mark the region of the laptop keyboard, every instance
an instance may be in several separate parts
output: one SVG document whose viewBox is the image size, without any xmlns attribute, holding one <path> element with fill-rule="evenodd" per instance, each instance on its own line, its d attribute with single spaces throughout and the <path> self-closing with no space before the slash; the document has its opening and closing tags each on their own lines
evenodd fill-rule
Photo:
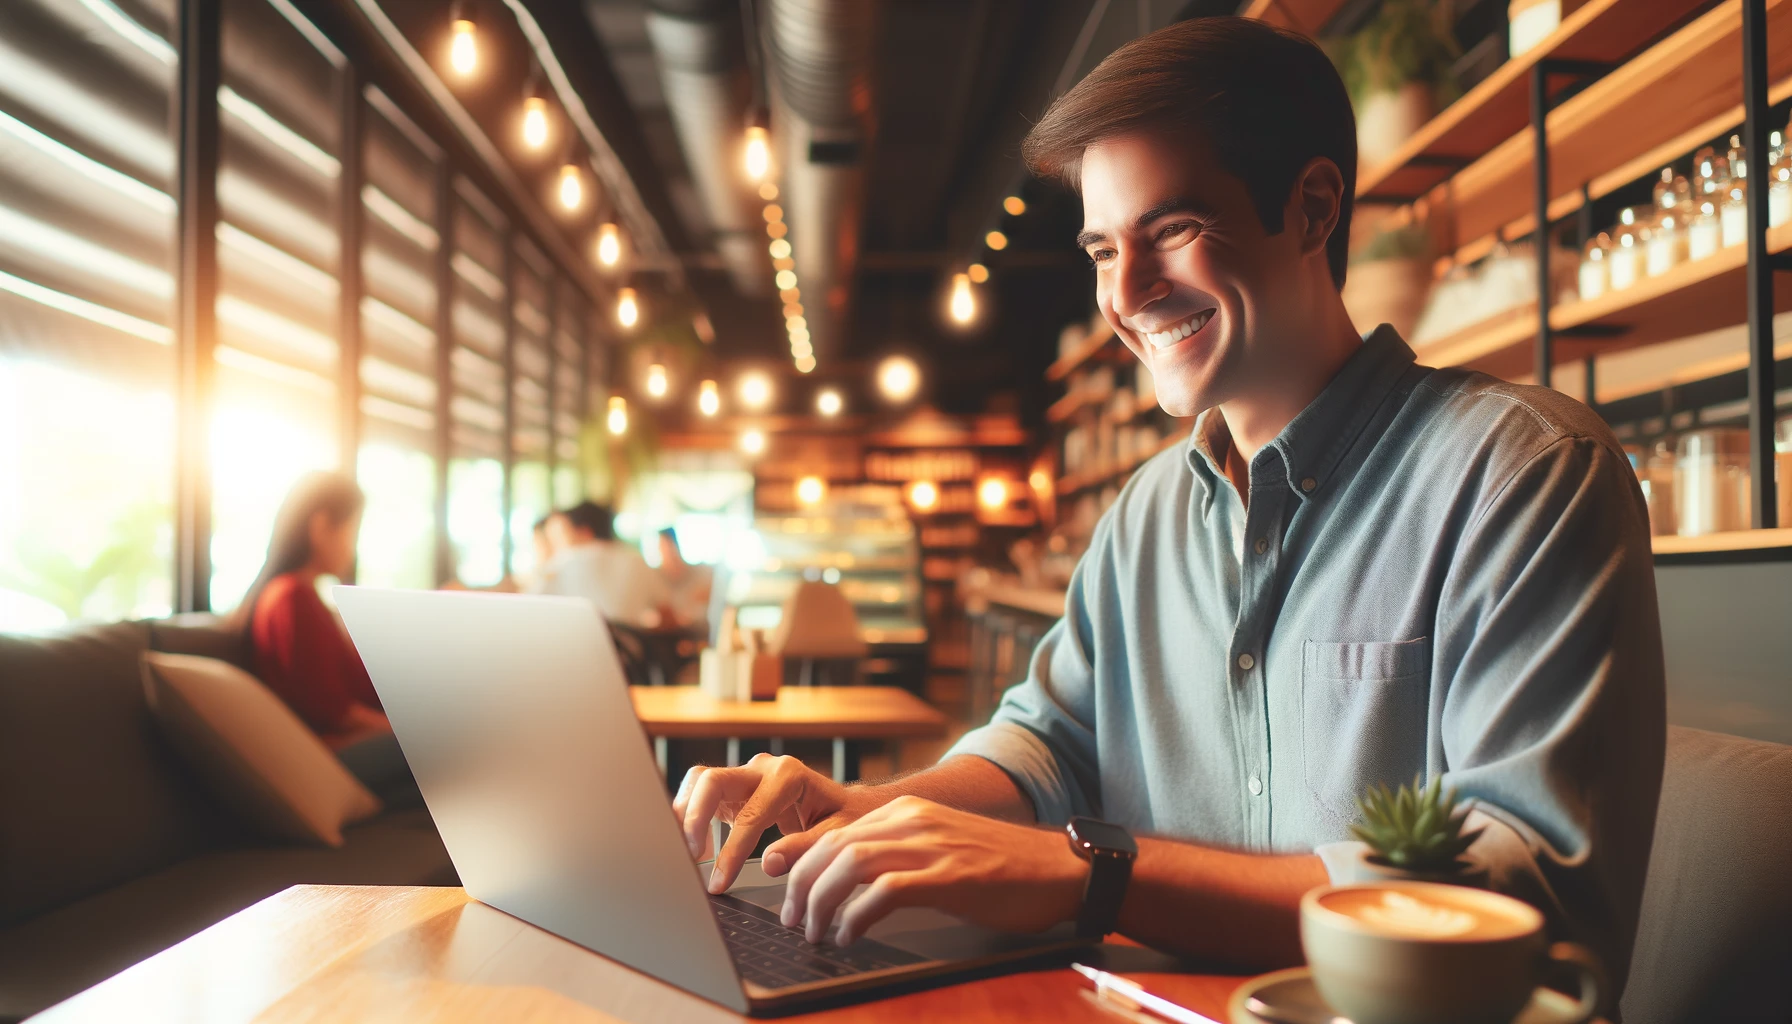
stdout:
<svg viewBox="0 0 1792 1024">
<path fill-rule="evenodd" d="M 801 930 L 784 927 L 774 912 L 733 896 L 725 894 L 710 896 L 711 905 L 741 977 L 771 990 L 921 962 L 922 958 L 871 940 L 860 939 L 847 948 L 807 943 Z"/>
</svg>

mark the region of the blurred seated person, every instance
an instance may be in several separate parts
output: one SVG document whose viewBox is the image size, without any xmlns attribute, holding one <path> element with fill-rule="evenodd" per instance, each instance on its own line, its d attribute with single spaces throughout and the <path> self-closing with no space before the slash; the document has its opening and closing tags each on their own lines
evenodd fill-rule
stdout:
<svg viewBox="0 0 1792 1024">
<path fill-rule="evenodd" d="M 670 593 L 670 607 L 677 623 L 683 625 L 700 625 L 706 621 L 714 578 L 713 570 L 709 566 L 689 563 L 683 558 L 674 529 L 668 526 L 658 532 L 659 572 L 666 582 Z"/>
<path fill-rule="evenodd" d="M 671 591 L 665 579 L 651 568 L 637 549 L 616 540 L 611 509 L 588 501 L 551 515 L 546 527 L 547 538 L 555 550 L 536 587 L 538 593 L 584 597 L 592 601 L 607 620 L 632 626 L 654 628 L 670 620 Z"/>
<path fill-rule="evenodd" d="M 339 473 L 317 472 L 302 477 L 287 496 L 276 517 L 265 563 L 229 622 L 249 635 L 256 675 L 305 722 L 361 782 L 390 805 L 417 805 L 421 800 L 363 663 L 333 611 L 322 602 L 317 589 L 319 577 L 347 578 L 352 572 L 365 497 L 355 480 Z"/>
</svg>

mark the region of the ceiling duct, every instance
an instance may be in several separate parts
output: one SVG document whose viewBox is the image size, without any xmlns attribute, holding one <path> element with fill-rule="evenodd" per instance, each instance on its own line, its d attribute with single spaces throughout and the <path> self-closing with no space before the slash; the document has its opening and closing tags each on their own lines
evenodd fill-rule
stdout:
<svg viewBox="0 0 1792 1024">
<path fill-rule="evenodd" d="M 796 270 L 815 349 L 820 356 L 840 354 L 857 257 L 865 173 L 862 160 L 872 130 L 871 57 L 877 5 L 871 0 L 763 0 L 763 31 L 773 103 L 773 128 L 781 150 L 782 200 L 790 228 Z"/>
<path fill-rule="evenodd" d="M 646 15 L 646 29 L 655 53 L 667 106 L 699 196 L 712 229 L 717 252 L 736 289 L 746 296 L 769 295 L 772 275 L 758 213 L 759 203 L 741 176 L 740 141 L 752 86 L 740 61 L 741 16 L 738 0 L 651 0 Z"/>
</svg>

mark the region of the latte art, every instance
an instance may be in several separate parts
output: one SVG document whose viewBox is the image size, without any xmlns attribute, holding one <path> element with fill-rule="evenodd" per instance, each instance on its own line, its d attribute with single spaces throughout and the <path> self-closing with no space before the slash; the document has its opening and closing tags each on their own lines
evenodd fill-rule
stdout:
<svg viewBox="0 0 1792 1024">
<path fill-rule="evenodd" d="M 1444 886 L 1428 886 L 1421 890 L 1395 886 L 1367 886 L 1347 889 L 1328 894 L 1321 901 L 1322 905 L 1356 922 L 1360 927 L 1389 938 L 1420 941 L 1475 940 L 1517 935 L 1535 929 L 1537 922 L 1530 921 L 1521 906 L 1516 912 L 1508 901 L 1475 891 Z"/>
<path fill-rule="evenodd" d="M 1447 938 L 1466 934 L 1476 927 L 1477 917 L 1465 911 L 1432 903 L 1397 891 L 1384 891 L 1380 903 L 1367 904 L 1355 909 L 1354 916 L 1367 924 L 1390 933 L 1417 938 Z"/>
</svg>

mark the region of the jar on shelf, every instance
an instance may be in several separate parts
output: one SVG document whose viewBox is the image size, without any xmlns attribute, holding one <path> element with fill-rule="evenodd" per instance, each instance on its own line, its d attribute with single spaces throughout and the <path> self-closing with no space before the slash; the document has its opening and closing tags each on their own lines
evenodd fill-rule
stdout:
<svg viewBox="0 0 1792 1024">
<path fill-rule="evenodd" d="M 1732 135 L 1726 160 L 1730 174 L 1727 190 L 1719 207 L 1723 247 L 1727 248 L 1745 242 L 1747 235 L 1746 202 L 1748 185 L 1746 152 L 1738 135 Z"/>
<path fill-rule="evenodd" d="M 1777 227 L 1792 219 L 1792 156 L 1781 132 L 1775 130 L 1770 137 L 1774 148 L 1770 154 L 1768 196 L 1768 215 L 1769 227 Z"/>
<path fill-rule="evenodd" d="M 1750 484 L 1749 466 L 1749 438 L 1746 430 L 1735 428 L 1699 428 L 1680 435 L 1676 451 L 1675 484 L 1678 533 L 1684 537 L 1748 528 L 1750 521 L 1748 507 Z"/>
<path fill-rule="evenodd" d="M 1727 159 L 1708 146 L 1698 151 L 1694 158 L 1694 173 L 1691 202 L 1693 207 L 1686 216 L 1687 258 L 1696 261 L 1712 255 L 1722 247 L 1721 207 L 1730 183 Z"/>
<path fill-rule="evenodd" d="M 1688 224 L 1691 207 L 1691 188 L 1687 178 L 1675 173 L 1671 166 L 1662 169 L 1654 189 L 1653 222 L 1648 228 L 1645 263 L 1648 277 L 1660 276 L 1686 260 L 1688 248 Z"/>
<path fill-rule="evenodd" d="M 1620 291 L 1633 285 L 1641 275 L 1646 239 L 1645 233 L 1649 207 L 1629 207 L 1621 210 L 1614 244 L 1606 256 L 1608 289 L 1612 291 Z"/>
<path fill-rule="evenodd" d="M 1588 241 L 1583 249 L 1578 271 L 1578 298 L 1584 301 L 1596 298 L 1608 290 L 1608 264 L 1607 259 L 1612 242 L 1609 234 L 1602 233 Z"/>
<path fill-rule="evenodd" d="M 1677 533 L 1675 490 L 1676 445 L 1672 438 L 1661 438 L 1644 455 L 1640 484 L 1646 501 L 1652 536 L 1671 536 Z"/>
<path fill-rule="evenodd" d="M 1792 526 L 1792 415 L 1783 416 L 1777 421 L 1774 440 L 1778 515 L 1778 524 L 1782 527 Z"/>
</svg>

